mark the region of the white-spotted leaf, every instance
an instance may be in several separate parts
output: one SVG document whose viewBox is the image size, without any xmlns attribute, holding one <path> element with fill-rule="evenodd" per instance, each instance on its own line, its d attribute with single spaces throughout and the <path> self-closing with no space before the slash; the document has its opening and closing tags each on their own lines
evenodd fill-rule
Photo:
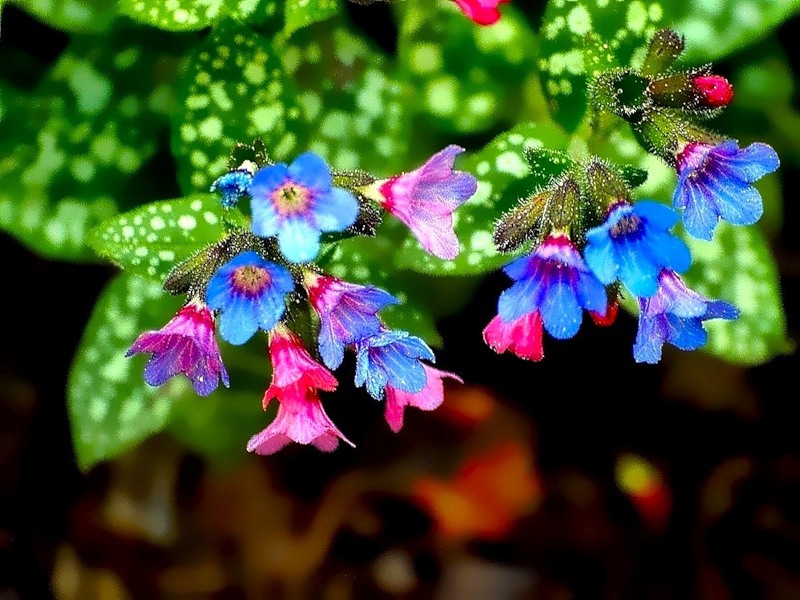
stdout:
<svg viewBox="0 0 800 600">
<path fill-rule="evenodd" d="M 246 22 L 257 21 L 262 22 L 278 13 L 279 5 L 277 0 L 118 0 L 119 12 L 139 22 L 166 30 L 175 31 L 186 31 L 202 29 L 211 26 L 224 19 Z"/>
</svg>

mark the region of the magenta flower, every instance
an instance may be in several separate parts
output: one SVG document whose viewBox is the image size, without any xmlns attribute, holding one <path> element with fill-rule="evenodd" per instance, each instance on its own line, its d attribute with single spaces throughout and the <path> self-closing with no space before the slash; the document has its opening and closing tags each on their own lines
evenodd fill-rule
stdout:
<svg viewBox="0 0 800 600">
<path fill-rule="evenodd" d="M 247 450 L 262 455 L 273 454 L 291 442 L 307 445 L 312 444 L 321 451 L 330 452 L 336 448 L 340 439 L 354 448 L 353 443 L 346 438 L 325 413 L 316 391 L 298 384 L 282 390 L 278 399 L 280 403 L 276 417 L 265 429 L 250 438 L 247 445 Z"/>
<path fill-rule="evenodd" d="M 521 358 L 534 361 L 539 361 L 544 357 L 543 346 L 543 329 L 541 317 L 538 311 L 534 311 L 507 323 L 497 314 L 483 331 L 483 337 L 486 344 L 499 354 L 509 351 Z"/>
<path fill-rule="evenodd" d="M 149 385 L 159 386 L 175 375 L 182 373 L 190 380 L 196 393 L 201 396 L 207 396 L 215 390 L 221 380 L 225 386 L 229 388 L 229 378 L 221 358 L 215 336 L 215 328 L 213 314 L 206 305 L 198 300 L 193 300 L 188 303 L 159 331 L 149 331 L 141 334 L 127 351 L 126 356 L 148 352 L 153 354 L 145 366 L 144 379 Z"/>
<path fill-rule="evenodd" d="M 453 212 L 477 191 L 477 181 L 471 174 L 453 170 L 454 159 L 465 150 L 457 145 L 450 145 L 433 156 L 422 166 L 411 172 L 401 174 L 373 184 L 378 191 L 378 200 L 386 211 L 392 214 L 409 227 L 425 250 L 440 258 L 451 260 L 458 255 L 460 248 L 454 231 Z"/>
<path fill-rule="evenodd" d="M 425 387 L 419 392 L 413 394 L 387 384 L 386 391 L 385 418 L 391 429 L 396 433 L 403 427 L 404 411 L 407 406 L 413 406 L 422 410 L 429 411 L 435 410 L 442 404 L 444 397 L 444 388 L 443 379 L 446 377 L 463 383 L 460 377 L 452 373 L 439 370 L 427 365 L 423 365 L 427 379 Z"/>
<path fill-rule="evenodd" d="M 501 15 L 497 7 L 499 4 L 509 2 L 509 0 L 454 0 L 465 15 L 474 22 L 481 25 L 489 25 L 495 23 L 500 19 Z"/>
</svg>

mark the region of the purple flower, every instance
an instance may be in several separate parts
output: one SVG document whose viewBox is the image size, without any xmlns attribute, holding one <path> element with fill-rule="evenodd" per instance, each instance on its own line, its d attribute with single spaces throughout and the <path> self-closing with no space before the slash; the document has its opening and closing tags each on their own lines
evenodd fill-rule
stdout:
<svg viewBox="0 0 800 600">
<path fill-rule="evenodd" d="M 733 319 L 738 318 L 739 310 L 728 302 L 710 300 L 689 289 L 678 275 L 672 271 L 664 269 L 659 276 L 659 286 L 655 295 L 649 298 L 640 298 L 639 326 L 634 346 L 634 357 L 637 362 L 656 363 L 661 359 L 662 345 L 667 342 L 683 350 L 693 350 L 701 347 L 707 342 L 707 333 L 702 325 L 703 321 L 714 318 Z"/>
<path fill-rule="evenodd" d="M 396 389 L 415 394 L 421 392 L 425 387 L 428 378 L 421 359 L 435 360 L 433 353 L 424 341 L 403 331 L 395 330 L 384 330 L 356 344 L 356 364 L 355 383 L 357 387 L 366 384 L 367 392 L 377 400 L 383 399 L 385 386 L 390 385 Z"/>
<path fill-rule="evenodd" d="M 194 299 L 187 304 L 159 331 L 149 331 L 141 334 L 127 352 L 126 357 L 139 353 L 153 353 L 144 370 L 144 379 L 149 385 L 158 386 L 179 373 L 184 374 L 191 382 L 196 393 L 201 396 L 207 396 L 217 388 L 220 379 L 227 388 L 229 384 L 228 374 L 223 364 L 216 341 L 213 313 L 201 302 Z"/>
<path fill-rule="evenodd" d="M 465 150 L 457 145 L 449 145 L 429 159 L 424 165 L 413 171 L 395 176 L 387 180 L 376 182 L 375 186 L 378 190 L 378 200 L 387 212 L 395 216 L 409 227 L 425 250 L 442 259 L 453 259 L 459 254 L 459 243 L 454 231 L 453 212 L 477 191 L 477 181 L 471 174 L 453 170 L 454 159 Z"/>
<path fill-rule="evenodd" d="M 498 313 L 502 321 L 509 324 L 526 315 L 538 310 L 545 328 L 554 338 L 567 339 L 576 335 L 582 320 L 582 309 L 602 314 L 606 314 L 607 298 L 605 288 L 586 265 L 577 249 L 565 234 L 551 234 L 536 249 L 533 254 L 519 258 L 507 265 L 503 270 L 516 282 L 500 295 L 498 306 Z"/>
<path fill-rule="evenodd" d="M 779 167 L 779 157 L 768 144 L 755 143 L 741 150 L 735 140 L 727 140 L 715 146 L 696 142 L 687 144 L 676 158 L 679 180 L 673 196 L 673 206 L 684 209 L 683 219 L 687 232 L 700 239 L 710 240 L 719 218 L 724 219 L 735 225 L 747 225 L 755 223 L 762 215 L 763 209 L 761 195 L 751 184 Z"/>
<path fill-rule="evenodd" d="M 397 304 L 398 300 L 390 294 L 376 287 L 351 284 L 330 276 L 308 273 L 305 278 L 309 301 L 320 317 L 319 351 L 325 365 L 332 369 L 337 368 L 343 360 L 345 347 L 363 340 L 381 331 L 382 327 L 376 313 L 389 304 Z"/>
<path fill-rule="evenodd" d="M 298 263 L 313 260 L 319 252 L 321 233 L 342 231 L 355 222 L 359 212 L 359 205 L 354 196 L 346 190 L 332 186 L 332 178 L 328 166 L 323 159 L 310 151 L 297 157 L 289 166 L 280 163 L 262 168 L 255 174 L 250 189 L 253 233 L 262 237 L 277 236 L 280 250 L 289 261 Z"/>
<path fill-rule="evenodd" d="M 206 291 L 207 302 L 210 307 L 219 311 L 220 333 L 223 339 L 234 345 L 244 344 L 259 328 L 268 331 L 279 321 L 285 311 L 285 296 L 294 289 L 294 281 L 289 272 L 282 266 L 265 260 L 253 251 L 247 251 L 240 254 L 218 269 L 208 283 Z"/>
<path fill-rule="evenodd" d="M 668 231 L 678 221 L 679 216 L 675 211 L 659 203 L 651 201 L 642 201 L 633 205 L 627 202 L 620 202 L 611 207 L 605 222 L 587 233 L 587 243 L 584 253 L 586 263 L 603 284 L 610 285 L 619 279 L 634 295 L 644 297 L 651 296 L 656 292 L 658 275 L 662 268 L 668 268 L 683 273 L 691 264 L 691 256 L 688 247 Z"/>
</svg>

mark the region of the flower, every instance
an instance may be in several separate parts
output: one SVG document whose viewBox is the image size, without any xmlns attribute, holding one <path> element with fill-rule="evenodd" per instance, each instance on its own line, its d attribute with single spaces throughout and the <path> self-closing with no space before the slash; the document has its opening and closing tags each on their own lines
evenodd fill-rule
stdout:
<svg viewBox="0 0 800 600">
<path fill-rule="evenodd" d="M 283 163 L 266 166 L 255 173 L 250 189 L 253 233 L 262 237 L 277 236 L 280 250 L 289 261 L 298 263 L 313 260 L 319 252 L 321 232 L 342 231 L 355 222 L 359 212 L 359 204 L 353 195 L 344 189 L 332 186 L 332 178 L 327 164 L 316 154 L 307 152 L 297 157 L 289 166 Z"/>
<path fill-rule="evenodd" d="M 454 159 L 465 150 L 457 145 L 450 145 L 434 155 L 423 165 L 412 172 L 400 174 L 389 179 L 376 182 L 373 187 L 378 190 L 377 199 L 386 210 L 408 226 L 426 251 L 442 259 L 453 259 L 458 255 L 460 248 L 454 229 L 452 213 L 477 191 L 477 181 L 471 174 L 453 170 Z"/>
<path fill-rule="evenodd" d="M 278 264 L 266 261 L 253 251 L 244 251 L 217 270 L 208 283 L 206 291 L 207 304 L 212 308 L 220 311 L 220 335 L 228 342 L 235 345 L 243 344 L 260 328 L 266 331 L 270 330 L 283 315 L 285 308 L 285 296 L 294 289 L 294 282 L 289 272 Z"/>
<path fill-rule="evenodd" d="M 500 354 L 509 350 L 518 357 L 529 360 L 538 361 L 544 357 L 542 336 L 543 336 L 542 320 L 538 311 L 534 311 L 507 323 L 498 315 L 493 318 L 483 331 L 483 339 L 496 353 Z"/>
<path fill-rule="evenodd" d="M 634 357 L 636 361 L 654 364 L 660 360 L 663 343 L 667 342 L 683 350 L 693 350 L 701 347 L 706 343 L 707 333 L 702 325 L 703 321 L 714 318 L 733 319 L 738 317 L 738 309 L 727 302 L 708 299 L 688 288 L 680 277 L 672 271 L 664 269 L 660 274 L 658 291 L 651 298 L 639 298 L 640 311 L 638 331 L 634 345 Z"/>
<path fill-rule="evenodd" d="M 695 77 L 691 80 L 695 87 L 699 91 L 701 98 L 701 103 L 706 106 L 714 108 L 727 106 L 733 98 L 733 87 L 724 77 L 717 75 L 704 75 Z"/>
<path fill-rule="evenodd" d="M 288 389 L 296 386 L 302 391 L 310 388 L 331 391 L 336 389 L 338 382 L 332 373 L 315 361 L 304 347 L 300 338 L 283 325 L 279 324 L 271 331 L 269 346 L 270 356 L 273 370 L 271 384 L 265 393 L 263 400 L 264 408 L 271 399 L 276 397 L 280 398 Z"/>
<path fill-rule="evenodd" d="M 683 219 L 687 232 L 700 239 L 710 240 L 719 218 L 724 219 L 735 225 L 747 225 L 755 223 L 762 215 L 763 209 L 761 195 L 751 184 L 779 167 L 779 157 L 768 144 L 755 143 L 741 150 L 735 140 L 727 140 L 716 145 L 694 142 L 687 144 L 676 157 L 679 180 L 673 196 L 673 206 L 684 209 Z"/>
<path fill-rule="evenodd" d="M 183 373 L 191 382 L 196 393 L 201 396 L 207 396 L 217 388 L 220 379 L 225 386 L 229 388 L 229 378 L 221 358 L 216 340 L 213 314 L 204 303 L 195 299 L 187 303 L 161 330 L 142 333 L 135 341 L 127 352 L 126 356 L 148 352 L 152 354 L 145 367 L 144 378 L 149 385 L 158 386 L 179 373 Z"/>
<path fill-rule="evenodd" d="M 500 19 L 501 15 L 497 7 L 501 3 L 509 2 L 509 0 L 454 0 L 465 15 L 476 23 L 483 25 L 489 25 L 495 23 Z"/>
<path fill-rule="evenodd" d="M 332 369 L 337 368 L 343 360 L 345 346 L 361 341 L 380 331 L 382 325 L 375 314 L 388 304 L 395 304 L 399 301 L 388 292 L 372 286 L 364 286 L 348 283 L 331 276 L 319 275 L 308 272 L 305 278 L 309 301 L 320 317 L 319 351 L 325 365 Z"/>
<path fill-rule="evenodd" d="M 386 420 L 392 430 L 396 433 L 403 427 L 404 411 L 407 406 L 413 406 L 426 411 L 432 411 L 439 407 L 444 399 L 444 388 L 443 379 L 447 377 L 463 383 L 460 377 L 452 373 L 439 370 L 427 365 L 423 365 L 427 379 L 424 387 L 419 393 L 410 393 L 390 385 L 386 385 L 385 416 Z"/>
<path fill-rule="evenodd" d="M 424 341 L 403 331 L 395 330 L 384 330 L 356 344 L 356 363 L 355 386 L 365 385 L 369 395 L 378 400 L 383 399 L 384 389 L 387 385 L 414 394 L 422 391 L 426 384 L 427 373 L 419 359 L 435 360 L 433 353 Z"/>
<path fill-rule="evenodd" d="M 688 246 L 668 231 L 681 218 L 675 211 L 659 203 L 651 201 L 642 201 L 633 205 L 627 202 L 616 203 L 609 209 L 607 218 L 603 224 L 588 231 L 584 255 L 586 263 L 603 285 L 610 285 L 618 278 L 634 295 L 644 297 L 651 296 L 656 292 L 658 275 L 662 267 L 683 272 L 690 266 L 691 258 Z"/>
<path fill-rule="evenodd" d="M 249 194 L 249 190 L 253 177 L 253 173 L 245 168 L 230 171 L 216 179 L 210 187 L 210 192 L 219 191 L 222 195 L 221 204 L 226 207 L 234 207 L 242 197 Z"/>
<path fill-rule="evenodd" d="M 582 308 L 605 314 L 607 303 L 606 289 L 586 265 L 577 249 L 566 235 L 558 233 L 547 237 L 531 255 L 518 258 L 506 266 L 503 270 L 516 282 L 500 295 L 497 312 L 504 323 L 511 323 L 528 314 L 539 311 L 546 332 L 559 339 L 571 338 L 578 332 L 582 318 Z"/>
<path fill-rule="evenodd" d="M 316 391 L 312 388 L 304 388 L 300 384 L 286 388 L 278 398 L 280 403 L 275 419 L 263 430 L 249 439 L 246 450 L 262 455 L 275 453 L 289 443 L 312 444 L 320 450 L 326 452 L 334 451 L 340 439 L 354 448 L 354 444 L 343 435 L 326 414 Z"/>
</svg>

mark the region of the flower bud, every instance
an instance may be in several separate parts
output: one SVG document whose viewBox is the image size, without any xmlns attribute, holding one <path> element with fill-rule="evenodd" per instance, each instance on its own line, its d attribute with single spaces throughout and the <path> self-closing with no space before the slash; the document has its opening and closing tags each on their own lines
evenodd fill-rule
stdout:
<svg viewBox="0 0 800 600">
<path fill-rule="evenodd" d="M 705 106 L 714 108 L 727 106 L 733 98 L 733 87 L 724 77 L 717 75 L 696 76 L 692 81 L 701 98 L 701 103 Z"/>
<path fill-rule="evenodd" d="M 685 49 L 685 39 L 672 29 L 665 29 L 656 32 L 652 39 L 645 59 L 641 71 L 642 75 L 649 76 L 656 75 L 664 72 L 672 66 Z"/>
</svg>

